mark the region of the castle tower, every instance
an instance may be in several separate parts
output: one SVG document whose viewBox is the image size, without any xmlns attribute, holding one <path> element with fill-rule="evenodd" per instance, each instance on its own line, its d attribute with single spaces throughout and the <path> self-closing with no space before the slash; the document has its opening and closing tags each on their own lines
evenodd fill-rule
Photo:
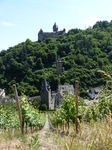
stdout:
<svg viewBox="0 0 112 150">
<path fill-rule="evenodd" d="M 47 82 L 45 78 L 42 84 L 41 91 L 41 105 L 44 104 L 46 104 L 48 109 L 50 109 L 51 97 L 51 91 L 50 86 Z"/>
<path fill-rule="evenodd" d="M 53 28 L 53 32 L 57 32 L 58 30 L 58 25 L 57 27 L 56 23 L 54 23 Z"/>
<path fill-rule="evenodd" d="M 62 74 L 62 64 L 60 56 L 58 55 L 57 61 L 56 64 L 57 70 L 57 74 L 63 75 Z"/>
</svg>

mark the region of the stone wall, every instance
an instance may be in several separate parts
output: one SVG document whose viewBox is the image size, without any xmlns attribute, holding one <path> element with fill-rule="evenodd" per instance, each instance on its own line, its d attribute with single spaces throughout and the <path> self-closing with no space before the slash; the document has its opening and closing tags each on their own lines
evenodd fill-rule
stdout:
<svg viewBox="0 0 112 150">
<path fill-rule="evenodd" d="M 55 97 L 53 98 L 52 99 L 50 94 L 49 96 L 49 109 L 52 110 L 54 109 Z"/>
<path fill-rule="evenodd" d="M 54 102 L 55 101 L 51 100 L 51 90 L 47 91 L 41 91 L 41 105 L 44 104 L 48 105 L 47 106 L 47 109 L 54 109 Z"/>
<path fill-rule="evenodd" d="M 46 40 L 48 38 L 56 38 L 60 35 L 65 34 L 65 29 L 61 30 L 63 31 L 53 32 L 42 32 L 42 31 L 38 33 L 38 40 Z"/>
<path fill-rule="evenodd" d="M 49 92 L 46 91 L 46 92 L 41 91 L 41 105 L 44 104 L 46 104 L 48 109 L 49 109 Z"/>
</svg>

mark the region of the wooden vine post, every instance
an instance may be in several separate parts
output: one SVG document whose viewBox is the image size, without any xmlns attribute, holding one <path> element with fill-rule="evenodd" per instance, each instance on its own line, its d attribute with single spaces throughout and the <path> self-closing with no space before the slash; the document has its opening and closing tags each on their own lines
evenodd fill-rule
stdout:
<svg viewBox="0 0 112 150">
<path fill-rule="evenodd" d="M 17 106 L 19 118 L 21 130 L 21 134 L 24 134 L 24 129 L 22 119 L 21 111 L 19 101 L 17 89 L 15 84 L 13 84 L 14 95 L 16 100 L 16 104 Z"/>
<path fill-rule="evenodd" d="M 76 116 L 75 120 L 76 126 L 76 134 L 78 134 L 78 96 L 79 82 L 77 80 L 75 83 L 75 96 L 76 110 Z"/>
<path fill-rule="evenodd" d="M 63 129 L 63 133 L 65 133 L 65 119 L 62 120 Z"/>
</svg>

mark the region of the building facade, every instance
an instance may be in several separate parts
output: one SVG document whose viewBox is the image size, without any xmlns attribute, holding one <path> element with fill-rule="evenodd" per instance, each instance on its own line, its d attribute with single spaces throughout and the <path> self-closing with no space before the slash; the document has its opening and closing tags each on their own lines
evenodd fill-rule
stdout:
<svg viewBox="0 0 112 150">
<path fill-rule="evenodd" d="M 42 81 L 41 94 L 41 105 L 44 104 L 46 104 L 48 110 L 49 109 L 54 109 L 54 102 L 51 98 L 51 91 L 49 83 L 48 84 L 45 78 L 43 82 Z"/>
<path fill-rule="evenodd" d="M 60 31 L 58 31 L 58 25 L 57 27 L 56 23 L 54 23 L 53 28 L 53 32 L 43 32 L 43 31 L 41 28 L 40 31 L 38 33 L 38 40 L 46 40 L 48 38 L 57 38 L 58 36 L 66 33 L 66 30 L 64 29 Z"/>
<path fill-rule="evenodd" d="M 40 102 L 41 100 L 41 105 L 44 104 L 46 104 L 47 108 L 48 109 L 52 110 L 53 109 L 61 106 L 61 100 L 62 100 L 64 95 L 69 95 L 74 94 L 74 89 L 73 85 L 60 85 L 58 86 L 58 90 L 57 92 L 53 91 L 51 92 L 50 86 L 47 82 L 45 78 L 43 82 L 42 81 L 41 94 L 41 98 Z"/>
</svg>

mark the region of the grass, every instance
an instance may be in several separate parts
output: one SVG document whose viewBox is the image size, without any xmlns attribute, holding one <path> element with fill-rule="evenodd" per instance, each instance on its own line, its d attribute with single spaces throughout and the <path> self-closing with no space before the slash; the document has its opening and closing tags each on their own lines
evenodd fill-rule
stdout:
<svg viewBox="0 0 112 150">
<path fill-rule="evenodd" d="M 3 150 L 7 149 L 5 150 L 9 149 L 7 150 L 16 149 L 18 148 L 16 147 L 21 147 L 21 145 L 24 149 L 24 146 L 27 142 L 27 136 L 25 135 L 22 136 L 20 132 L 20 130 L 15 130 L 14 132 L 10 131 L 5 131 L 1 130 L 0 133 L 1 131 L 0 136 L 0 149 L 5 149 Z"/>
<path fill-rule="evenodd" d="M 66 143 L 65 145 L 66 149 L 75 150 L 75 149 L 77 150 L 81 149 L 86 150 L 92 150 L 90 149 L 95 150 L 93 149 L 97 150 L 101 150 L 106 149 L 111 150 L 112 148 L 112 120 L 110 120 L 110 122 L 105 121 L 107 120 L 100 121 L 100 120 L 96 122 L 92 120 L 90 123 L 82 123 L 81 126 L 80 132 L 79 134 L 75 136 L 75 135 L 70 137 L 70 136 L 66 138 Z"/>
<path fill-rule="evenodd" d="M 68 135 L 59 134 L 55 132 L 53 132 L 47 131 L 44 138 L 44 141 L 41 142 L 39 150 L 40 149 L 43 147 L 43 145 L 50 150 L 53 146 L 54 150 L 55 148 L 59 150 L 81 150 L 79 149 L 86 150 L 104 150 L 109 149 L 107 150 L 112 150 L 112 121 L 111 117 L 107 117 L 103 120 L 98 120 L 96 123 L 93 119 L 90 123 L 86 123 L 84 122 L 80 124 L 80 130 L 79 134 L 76 135 L 76 133 L 72 126 L 70 126 L 70 134 Z M 10 150 L 15 149 L 13 150 L 19 149 L 23 150 L 30 149 L 29 146 L 29 141 L 30 141 L 33 134 L 27 134 L 23 136 L 21 136 L 20 131 L 15 131 L 13 135 L 12 133 L 8 131 L 6 132 L 1 132 L 0 137 L 0 149 L 6 149 Z M 36 134 L 35 132 L 34 134 Z"/>
<path fill-rule="evenodd" d="M 72 127 L 70 130 L 70 134 L 68 136 L 54 135 L 56 136 L 55 139 L 56 139 L 55 141 L 56 145 L 59 145 L 62 150 L 66 149 L 69 150 L 81 150 L 79 149 L 86 150 L 102 150 L 106 149 L 111 150 L 112 148 L 112 125 L 108 125 L 110 124 L 106 121 L 107 120 L 101 121 L 100 120 L 96 122 L 92 120 L 90 123 L 83 123 L 81 124 L 81 128 L 79 134 L 76 135 L 75 131 L 74 131 Z"/>
</svg>

